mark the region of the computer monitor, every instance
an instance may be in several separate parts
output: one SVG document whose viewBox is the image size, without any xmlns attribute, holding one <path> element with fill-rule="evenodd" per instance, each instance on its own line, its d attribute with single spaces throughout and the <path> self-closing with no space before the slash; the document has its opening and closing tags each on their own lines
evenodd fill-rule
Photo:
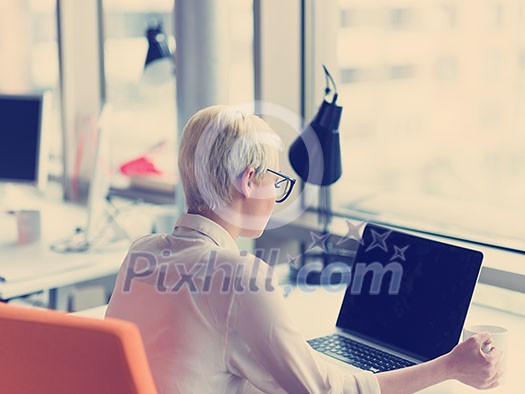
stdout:
<svg viewBox="0 0 525 394">
<path fill-rule="evenodd" d="M 45 95 L 0 95 L 0 182 L 32 184 L 40 189 L 44 187 L 47 176 L 45 169 L 46 160 L 43 139 L 44 119 L 46 111 L 46 104 Z"/>
</svg>

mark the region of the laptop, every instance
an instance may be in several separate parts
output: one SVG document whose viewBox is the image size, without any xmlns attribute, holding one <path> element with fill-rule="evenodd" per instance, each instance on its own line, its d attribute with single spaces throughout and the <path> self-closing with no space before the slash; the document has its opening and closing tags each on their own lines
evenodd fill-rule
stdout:
<svg viewBox="0 0 525 394">
<path fill-rule="evenodd" d="M 314 349 L 332 358 L 375 373 L 401 368 L 430 360 L 448 352 L 458 343 L 481 268 L 483 256 L 481 252 L 420 237 L 368 223 L 363 233 L 349 277 L 348 285 L 339 313 L 334 334 L 307 341 Z"/>
</svg>

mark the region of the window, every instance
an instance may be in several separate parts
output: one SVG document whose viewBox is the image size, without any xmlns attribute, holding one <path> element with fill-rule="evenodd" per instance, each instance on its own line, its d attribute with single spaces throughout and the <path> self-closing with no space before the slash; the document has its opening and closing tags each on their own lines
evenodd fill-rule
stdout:
<svg viewBox="0 0 525 394">
<path fill-rule="evenodd" d="M 340 74 L 340 80 L 342 84 L 346 84 L 353 83 L 359 80 L 360 74 L 360 70 L 353 68 L 342 68 Z"/>
<path fill-rule="evenodd" d="M 29 1 L 9 1 L 0 3 L 0 51 L 2 60 L 0 62 L 0 93 L 13 94 L 21 94 L 38 93 L 46 91 L 51 91 L 51 112 L 48 117 L 48 128 L 49 134 L 45 137 L 49 146 L 50 162 L 49 171 L 54 175 L 60 176 L 62 172 L 62 142 L 60 120 L 59 72 L 57 34 L 56 0 L 33 0 Z"/>
<path fill-rule="evenodd" d="M 253 16 L 253 1 L 239 0 L 228 0 L 228 5 L 230 13 L 231 60 L 231 68 L 229 77 L 230 87 L 229 98 L 230 104 L 250 102 L 254 100 L 254 86 L 253 43 L 254 39 L 253 34 L 254 29 Z"/>
<path fill-rule="evenodd" d="M 104 0 L 103 4 L 104 18 L 104 63 L 106 95 L 106 103 L 111 104 L 112 110 L 108 128 L 112 162 L 118 175 L 114 181 L 115 185 L 124 188 L 128 186 L 153 189 L 170 193 L 174 190 L 176 163 L 175 157 L 176 125 L 176 103 L 174 62 L 170 68 L 170 60 L 166 60 L 166 69 L 159 80 L 150 80 L 145 65 L 148 43 L 145 32 L 149 27 L 160 26 L 165 35 L 171 54 L 175 49 L 173 21 L 173 0 L 140 1 Z"/>
<path fill-rule="evenodd" d="M 333 56 L 332 73 L 338 77 L 339 101 L 344 107 L 340 129 L 343 153 L 343 177 L 333 186 L 334 205 L 340 213 L 431 232 L 525 251 L 525 207 L 525 70 L 523 66 L 523 50 L 525 39 L 520 28 L 525 24 L 522 1 L 490 2 L 466 2 L 462 1 L 426 2 L 413 0 L 388 2 L 381 6 L 384 26 L 354 26 L 351 34 L 339 24 L 334 52 L 316 60 L 319 65 Z M 334 25 L 334 20 L 323 20 L 320 15 L 315 22 L 316 42 L 331 43 L 330 31 L 317 24 Z M 359 0 L 339 0 L 339 11 L 351 9 L 353 13 L 368 12 L 371 5 Z M 316 67 L 315 81 L 324 81 L 321 67 Z M 367 70 L 366 78 L 360 78 L 361 70 Z M 499 28 L 487 29 L 488 23 Z"/>
<path fill-rule="evenodd" d="M 495 27 L 499 28 L 499 27 L 503 26 L 504 22 L 503 17 L 503 5 L 499 3 L 493 3 L 490 12 L 490 20 L 491 20 L 490 24 Z"/>
<path fill-rule="evenodd" d="M 414 67 L 410 65 L 396 65 L 388 67 L 388 73 L 389 79 L 406 79 L 414 77 L 415 71 L 415 67 Z"/>
<path fill-rule="evenodd" d="M 444 56 L 440 56 L 436 62 L 435 67 L 436 78 L 443 81 L 452 80 L 456 80 L 458 73 L 457 63 L 457 59 L 453 56 L 449 56 L 445 55 Z"/>
<path fill-rule="evenodd" d="M 450 28 L 448 29 L 453 29 L 456 27 L 457 23 L 457 8 L 455 5 L 451 4 L 444 4 L 441 9 L 441 16 L 442 22 L 443 27 Z"/>
<path fill-rule="evenodd" d="M 342 9 L 340 12 L 341 25 L 340 23 L 341 28 L 346 28 L 354 26 L 356 22 L 356 15 L 353 9 Z"/>
<path fill-rule="evenodd" d="M 394 8 L 388 11 L 389 19 L 389 27 L 392 29 L 401 29 L 406 28 L 410 24 L 411 10 L 403 8 Z"/>
<path fill-rule="evenodd" d="M 149 25 L 160 23 L 168 40 L 172 55 L 176 49 L 174 34 L 174 0 L 158 0 L 145 2 L 141 0 L 104 0 L 104 48 L 106 92 L 106 102 L 112 104 L 111 137 L 113 167 L 122 170 L 113 183 L 117 187 L 128 187 L 145 188 L 173 194 L 176 178 L 176 150 L 177 129 L 175 69 L 164 81 L 157 81 L 152 84 L 144 67 L 148 45 L 145 32 Z M 231 104 L 253 101 L 253 19 L 252 2 L 241 0 L 228 0 L 227 4 L 231 39 L 229 54 L 231 61 L 229 87 L 229 100 Z M 146 171 L 148 176 L 137 176 L 135 172 Z"/>
</svg>

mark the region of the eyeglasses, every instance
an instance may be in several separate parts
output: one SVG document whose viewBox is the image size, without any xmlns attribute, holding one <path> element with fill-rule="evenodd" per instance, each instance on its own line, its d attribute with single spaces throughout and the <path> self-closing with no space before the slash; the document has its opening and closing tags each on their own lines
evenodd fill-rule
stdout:
<svg viewBox="0 0 525 394">
<path fill-rule="evenodd" d="M 276 171 L 267 168 L 267 171 L 278 176 L 274 184 L 276 191 L 276 197 L 275 202 L 280 203 L 286 200 L 290 194 L 296 182 L 296 180 Z"/>
</svg>

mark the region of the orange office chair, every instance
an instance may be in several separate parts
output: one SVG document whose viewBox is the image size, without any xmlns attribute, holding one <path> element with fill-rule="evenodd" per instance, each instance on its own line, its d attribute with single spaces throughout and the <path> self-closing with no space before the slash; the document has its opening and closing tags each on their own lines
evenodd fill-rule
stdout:
<svg viewBox="0 0 525 394">
<path fill-rule="evenodd" d="M 56 311 L 22 308 L 0 303 L 0 393 L 12 394 L 157 394 L 151 374 L 140 334 L 136 326 L 131 323 L 114 319 L 99 320 L 75 316 L 70 316 Z"/>
</svg>

